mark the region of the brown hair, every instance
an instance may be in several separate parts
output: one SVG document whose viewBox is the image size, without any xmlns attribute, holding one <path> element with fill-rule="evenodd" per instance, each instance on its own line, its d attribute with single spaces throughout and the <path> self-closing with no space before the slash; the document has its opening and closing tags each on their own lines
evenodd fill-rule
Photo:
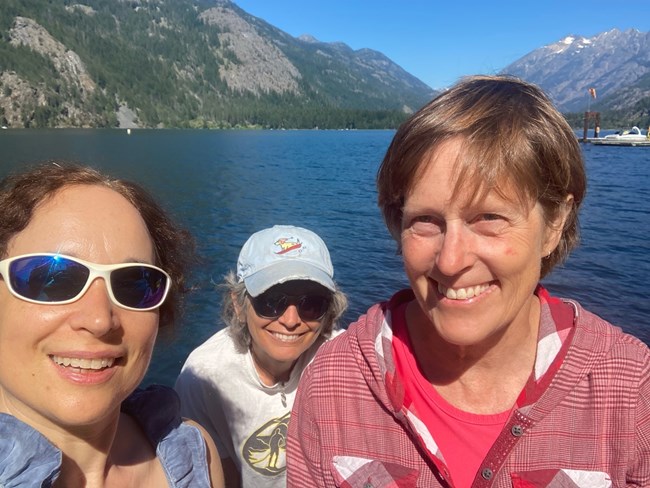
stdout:
<svg viewBox="0 0 650 488">
<path fill-rule="evenodd" d="M 174 323 L 182 308 L 182 296 L 187 292 L 186 279 L 190 264 L 194 257 L 193 240 L 189 232 L 178 227 L 147 191 L 136 183 L 111 177 L 91 168 L 58 161 L 51 161 L 21 173 L 8 176 L 0 182 L 0 256 L 6 257 L 8 242 L 15 235 L 27 227 L 37 207 L 50 198 L 63 188 L 74 185 L 97 185 L 111 189 L 127 199 L 140 213 L 146 225 L 154 246 L 155 254 L 155 264 L 165 270 L 172 277 L 172 285 L 167 298 L 160 308 L 160 327 Z"/>
<path fill-rule="evenodd" d="M 503 195 L 507 187 L 515 188 L 520 203 L 540 202 L 547 223 L 552 221 L 565 204 L 569 195 L 574 196 L 558 247 L 542 262 L 541 277 L 545 276 L 557 264 L 564 261 L 579 240 L 578 210 L 586 192 L 586 177 L 581 150 L 576 136 L 564 118 L 540 89 L 534 85 L 509 76 L 472 76 L 464 79 L 437 97 L 414 114 L 399 127 L 387 151 L 377 175 L 378 203 L 390 233 L 400 246 L 402 211 L 405 199 L 424 170 L 431 154 L 444 142 L 457 137 L 462 141 L 462 149 L 456 164 L 456 181 L 454 196 L 470 187 L 478 198 L 493 189 Z"/>
</svg>

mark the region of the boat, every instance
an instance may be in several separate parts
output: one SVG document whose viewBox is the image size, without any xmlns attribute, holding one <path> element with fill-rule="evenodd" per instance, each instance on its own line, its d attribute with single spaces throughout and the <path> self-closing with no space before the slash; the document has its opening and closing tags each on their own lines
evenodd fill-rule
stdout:
<svg viewBox="0 0 650 488">
<path fill-rule="evenodd" d="M 622 131 L 600 138 L 593 138 L 589 140 L 592 144 L 599 145 L 626 146 L 650 146 L 650 130 L 644 135 L 638 127 L 635 126 L 628 130 Z"/>
</svg>

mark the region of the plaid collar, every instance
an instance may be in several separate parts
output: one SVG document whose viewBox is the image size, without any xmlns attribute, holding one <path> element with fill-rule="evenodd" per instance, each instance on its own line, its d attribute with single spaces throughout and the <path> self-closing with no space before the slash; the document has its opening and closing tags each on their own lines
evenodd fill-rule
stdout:
<svg viewBox="0 0 650 488">
<path fill-rule="evenodd" d="M 523 408 L 529 406 L 536 402 L 548 386 L 564 360 L 575 329 L 575 322 L 578 312 L 576 308 L 572 303 L 551 296 L 543 286 L 538 285 L 535 292 L 540 301 L 540 321 L 536 359 L 532 373 L 517 402 L 517 408 Z M 383 311 L 383 320 L 375 340 L 375 352 L 381 372 L 385 379 L 391 401 L 396 410 L 400 410 L 403 392 L 395 373 L 395 366 L 392 354 L 392 315 L 399 305 L 414 299 L 413 293 L 410 289 L 397 292 L 386 305 Z"/>
<path fill-rule="evenodd" d="M 539 284 L 535 291 L 540 301 L 540 321 L 536 359 L 532 374 L 517 401 L 518 409 L 526 410 L 535 403 L 546 390 L 555 375 L 564 361 L 575 329 L 575 322 L 578 312 L 576 307 L 571 303 L 552 296 Z"/>
</svg>

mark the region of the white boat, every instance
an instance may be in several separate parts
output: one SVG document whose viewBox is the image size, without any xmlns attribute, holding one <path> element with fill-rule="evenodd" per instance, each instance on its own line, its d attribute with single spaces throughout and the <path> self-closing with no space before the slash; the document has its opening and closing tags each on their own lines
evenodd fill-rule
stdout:
<svg viewBox="0 0 650 488">
<path fill-rule="evenodd" d="M 614 134 L 608 135 L 602 138 L 589 139 L 591 143 L 597 145 L 633 146 L 650 146 L 650 131 L 644 135 L 638 127 L 635 126 L 630 129 Z"/>
</svg>

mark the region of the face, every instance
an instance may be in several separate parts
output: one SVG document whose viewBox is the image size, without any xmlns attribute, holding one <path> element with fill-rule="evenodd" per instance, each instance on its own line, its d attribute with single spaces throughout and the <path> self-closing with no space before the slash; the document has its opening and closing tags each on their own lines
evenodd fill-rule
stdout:
<svg viewBox="0 0 650 488">
<path fill-rule="evenodd" d="M 512 191 L 505 200 L 492 190 L 482 201 L 471 202 L 471 190 L 457 198 L 451 198 L 455 185 L 454 164 L 459 152 L 460 140 L 451 140 L 441 146 L 431 155 L 424 172 L 405 199 L 401 237 L 405 270 L 420 307 L 411 307 L 409 326 L 421 327 L 449 344 L 462 347 L 470 347 L 501 340 L 510 335 L 533 333 L 537 326 L 534 291 L 540 276 L 541 260 L 554 249 L 561 234 L 555 226 L 546 226 L 540 205 L 532 202 L 529 208 L 522 208 Z"/>
<path fill-rule="evenodd" d="M 295 303 L 290 304 L 282 314 L 276 319 L 266 318 L 257 314 L 249 299 L 249 303 L 246 312 L 247 325 L 251 336 L 253 353 L 255 358 L 267 372 L 280 376 L 288 373 L 297 359 L 315 342 L 321 331 L 321 320 L 303 320 Z M 273 287 L 266 292 L 276 294 L 285 294 L 294 297 L 313 294 L 328 295 L 329 293 L 324 287 L 314 282 L 301 280 L 287 282 Z"/>
<path fill-rule="evenodd" d="M 158 310 L 143 312 L 122 309 L 111 302 L 103 279 L 97 278 L 78 301 L 62 305 L 34 304 L 19 299 L 10 294 L 4 282 L 0 282 L 0 409 L 42 429 L 100 424 L 117 416 L 121 402 L 137 387 L 144 375 L 150 359 L 158 327 Z M 138 262 L 154 264 L 153 246 L 144 222 L 136 209 L 118 193 L 100 186 L 78 185 L 64 188 L 37 208 L 28 226 L 9 241 L 7 257 L 38 252 L 61 253 L 99 264 Z"/>
</svg>

